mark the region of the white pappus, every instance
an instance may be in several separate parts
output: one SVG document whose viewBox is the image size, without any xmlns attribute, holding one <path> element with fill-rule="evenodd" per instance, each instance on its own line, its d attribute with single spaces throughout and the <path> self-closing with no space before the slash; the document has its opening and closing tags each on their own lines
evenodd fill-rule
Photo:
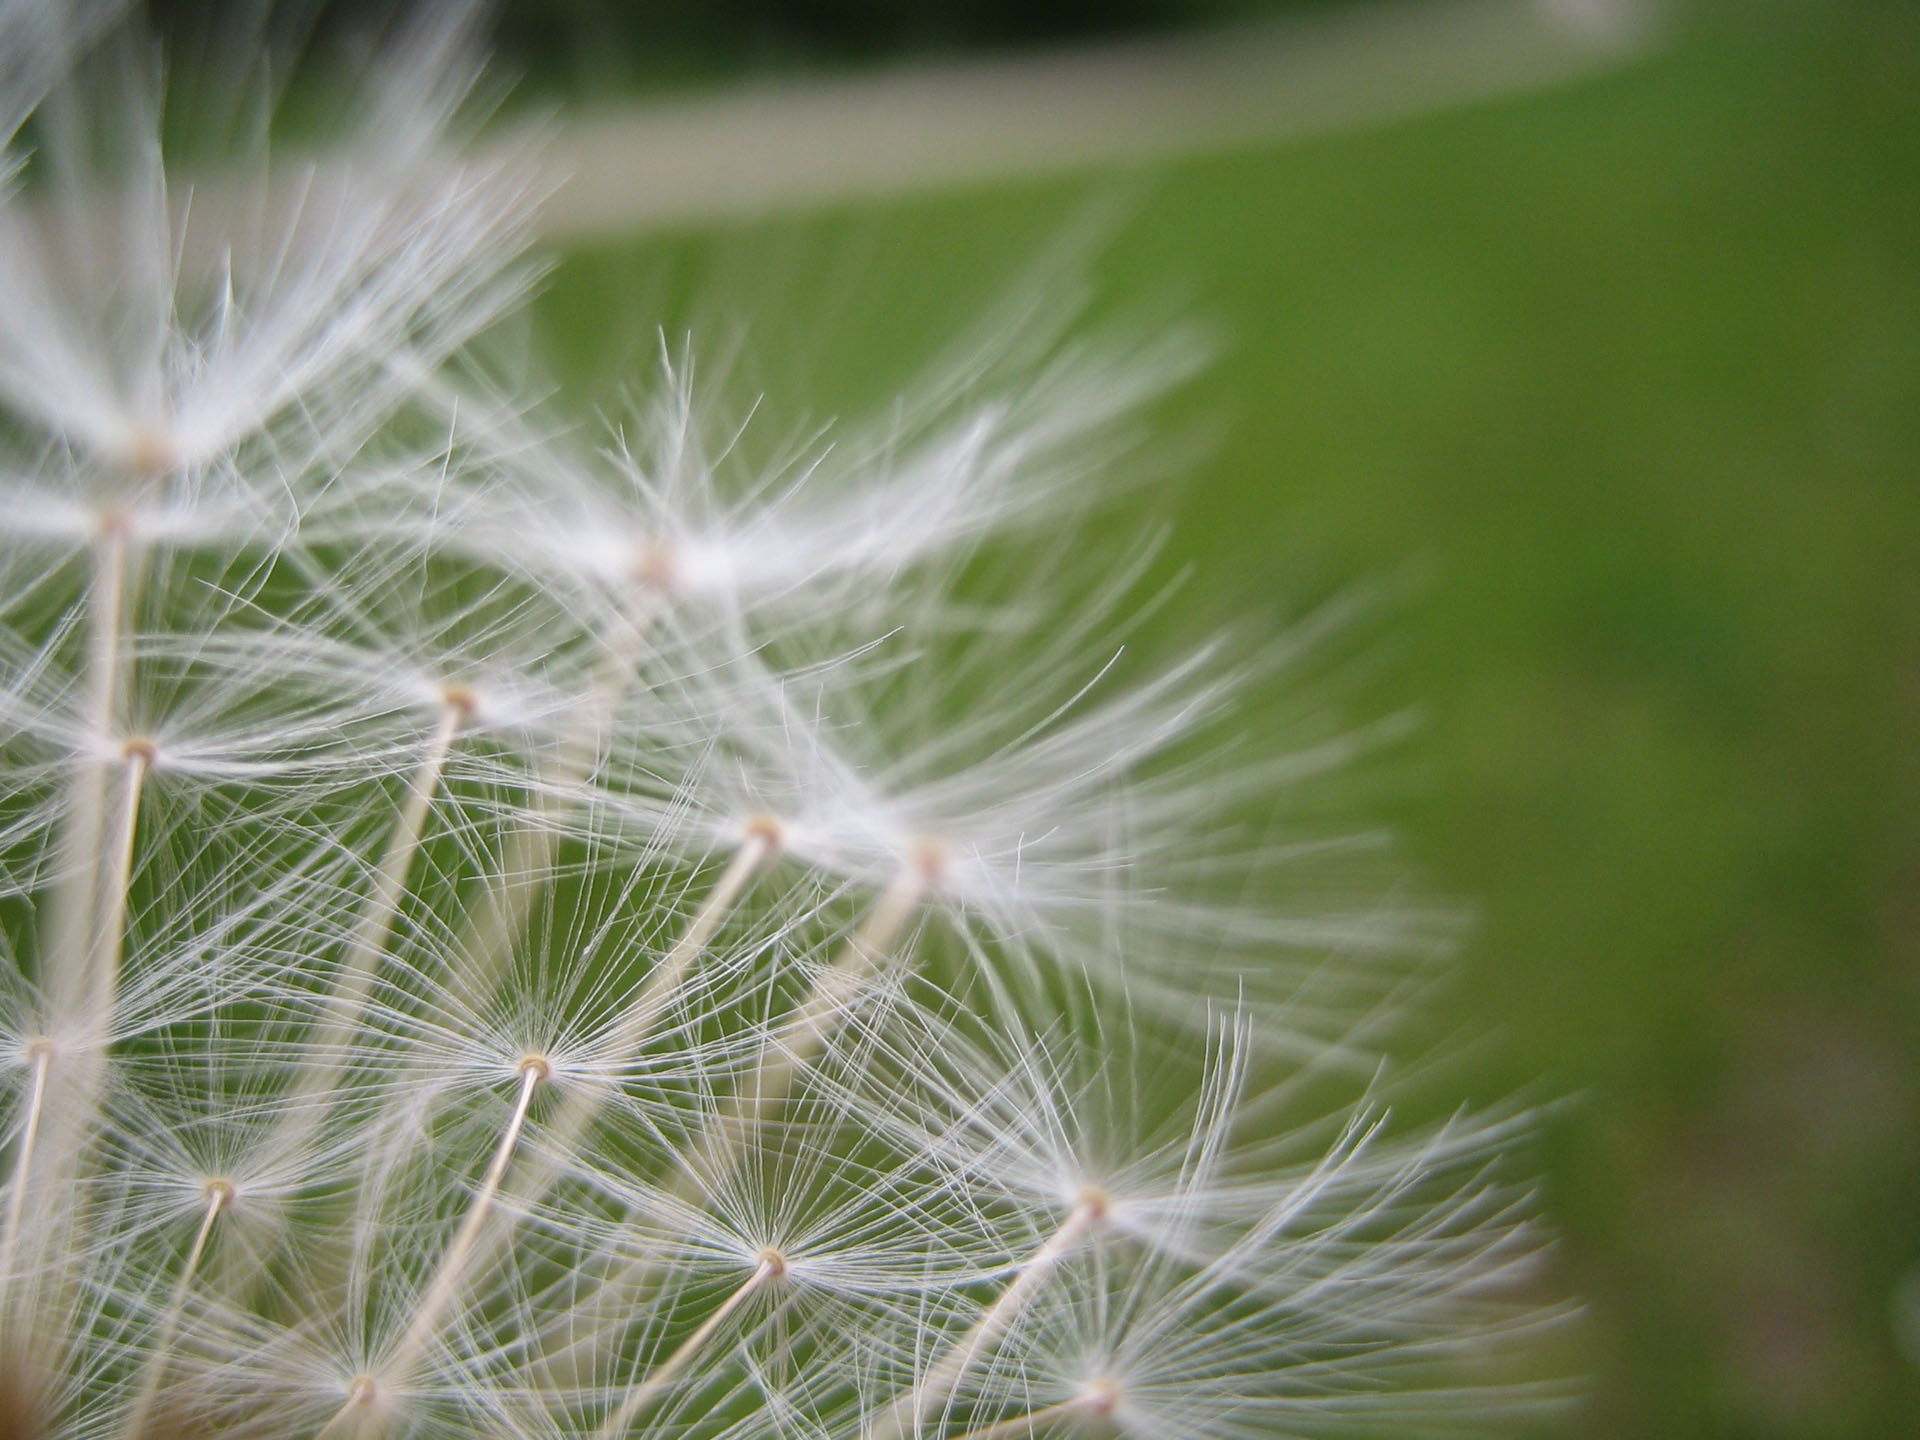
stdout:
<svg viewBox="0 0 1920 1440">
<path fill-rule="evenodd" d="M 162 57 L 108 0 L 0 0 L 0 1356 L 0 1434 L 12 1440 L 625 1440 L 982 1440 L 1053 1433 L 1208 1439 L 1483 1429 L 1557 1399 L 1530 1342 L 1568 1314 L 1534 1273 L 1547 1245 L 1501 1158 L 1528 1130 L 1518 1111 L 1403 1125 L 1388 1105 L 1389 1016 L 1446 938 L 1443 909 L 1407 901 L 1379 831 L 1322 802 L 1398 721 L 1285 732 L 1267 699 L 1295 685 L 1335 611 L 1253 644 L 1229 638 L 1159 661 L 1140 612 L 1154 534 L 1105 545 L 1133 442 L 1200 353 L 1190 334 L 1082 336 L 1074 307 L 1016 299 L 871 422 L 811 427 L 757 460 L 673 346 L 604 442 L 491 381 L 470 343 L 528 294 L 536 163 L 476 148 L 479 18 L 467 4 L 425 4 L 361 65 L 342 132 L 307 165 L 268 164 L 270 55 L 250 54 L 241 144 L 177 154 Z"/>
</svg>

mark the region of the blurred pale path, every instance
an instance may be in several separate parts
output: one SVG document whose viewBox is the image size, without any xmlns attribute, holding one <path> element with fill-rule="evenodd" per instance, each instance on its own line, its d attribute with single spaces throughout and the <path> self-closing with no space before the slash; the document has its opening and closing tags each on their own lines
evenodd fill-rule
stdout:
<svg viewBox="0 0 1920 1440">
<path fill-rule="evenodd" d="M 1180 38 L 1125 42 L 996 60 L 903 68 L 850 80 L 765 85 L 605 112 L 568 125 L 550 151 L 559 183 L 543 214 L 546 231 L 567 240 L 624 235 L 645 228 L 818 207 L 856 198 L 934 191 L 953 186 L 1244 148 L 1292 136 L 1374 124 L 1583 76 L 1642 50 L 1656 30 L 1649 0 L 1456 0 L 1440 5 L 1384 0 L 1378 4 Z"/>
</svg>

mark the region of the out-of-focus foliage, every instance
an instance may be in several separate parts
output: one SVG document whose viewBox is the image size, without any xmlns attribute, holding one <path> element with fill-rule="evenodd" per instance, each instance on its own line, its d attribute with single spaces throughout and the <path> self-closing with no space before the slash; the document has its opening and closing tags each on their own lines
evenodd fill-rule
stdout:
<svg viewBox="0 0 1920 1440">
<path fill-rule="evenodd" d="M 495 0 L 495 39 L 538 88 L 605 90 L 623 85 L 672 83 L 768 70 L 886 60 L 1046 41 L 1163 33 L 1186 27 L 1351 4 L 1354 0 L 912 0 L 524 0 Z M 277 26 L 326 36 L 381 29 L 397 14 L 396 0 L 302 0 L 275 6 Z M 176 37 L 207 32 L 209 11 L 259 9 L 251 0 L 149 0 L 147 11 L 162 30 Z"/>
</svg>

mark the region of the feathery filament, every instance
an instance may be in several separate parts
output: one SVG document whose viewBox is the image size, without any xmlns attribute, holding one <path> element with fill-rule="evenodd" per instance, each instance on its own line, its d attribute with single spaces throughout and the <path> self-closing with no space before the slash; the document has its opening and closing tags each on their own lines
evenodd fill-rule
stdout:
<svg viewBox="0 0 1920 1440">
<path fill-rule="evenodd" d="M 1190 340 L 1075 340 L 1066 307 L 1005 316 L 880 420 L 755 467 L 739 434 L 714 431 L 684 356 L 663 355 L 658 396 L 600 451 L 462 358 L 527 293 L 536 161 L 473 147 L 478 21 L 466 5 L 426 5 L 366 67 L 338 148 L 251 181 L 252 149 L 191 208 L 161 133 L 159 59 L 108 0 L 0 0 L 0 803 L 0 1141 L 0 1431 L 29 1440 L 739 1437 L 956 1440 L 1085 1433 L 1223 1440 L 1489 1425 L 1562 1402 L 1565 1388 L 1526 1370 L 1526 1339 L 1567 1315 L 1525 1285 L 1546 1241 L 1497 1162 L 1527 1123 L 1502 1112 L 1421 1129 L 1388 1115 L 1373 1047 L 1409 970 L 1445 938 L 1443 918 L 1401 902 L 1371 832 L 1290 818 L 1391 726 L 1273 745 L 1243 733 L 1316 629 L 1261 648 L 1220 642 L 1152 672 L 1122 653 L 1143 560 L 1074 539 L 1145 406 L 1194 367 Z M 1022 558 L 1030 578 L 999 594 L 980 578 L 982 557 Z M 1102 582 L 1073 593 L 1077 546 Z"/>
</svg>

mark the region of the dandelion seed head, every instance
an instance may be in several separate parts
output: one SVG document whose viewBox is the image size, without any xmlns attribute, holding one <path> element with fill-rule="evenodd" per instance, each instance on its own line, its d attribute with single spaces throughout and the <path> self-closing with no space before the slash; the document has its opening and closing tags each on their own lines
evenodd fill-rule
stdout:
<svg viewBox="0 0 1920 1440">
<path fill-rule="evenodd" d="M 1055 1429 L 1218 1440 L 1507 1418 L 1545 1391 L 1477 1365 L 1566 1317 L 1521 1289 L 1546 1244 L 1528 1193 L 1497 1168 L 1528 1128 L 1521 1112 L 1398 1121 L 1372 1057 L 1420 930 L 1384 888 L 1319 889 L 1375 832 L 1275 819 L 1301 786 L 1355 764 L 1388 726 L 1267 740 L 1250 701 L 1333 622 L 1311 617 L 1264 651 L 1215 637 L 1167 660 L 1141 639 L 1152 535 L 1116 557 L 1081 519 L 1125 480 L 1143 409 L 1193 370 L 1193 336 L 1080 335 L 1083 283 L 1052 261 L 875 415 L 780 430 L 775 396 L 738 407 L 672 345 L 599 438 L 522 396 L 472 342 L 523 299 L 539 264 L 521 253 L 539 184 L 524 145 L 477 138 L 478 10 L 425 4 L 344 72 L 342 126 L 292 163 L 264 152 L 276 55 L 236 42 L 252 91 L 207 98 L 246 120 L 214 169 L 186 174 L 160 119 L 180 76 L 106 3 L 0 0 L 0 1166 L 0 1405 L 38 1440 L 428 1437 L 944 1440 Z"/>
</svg>

